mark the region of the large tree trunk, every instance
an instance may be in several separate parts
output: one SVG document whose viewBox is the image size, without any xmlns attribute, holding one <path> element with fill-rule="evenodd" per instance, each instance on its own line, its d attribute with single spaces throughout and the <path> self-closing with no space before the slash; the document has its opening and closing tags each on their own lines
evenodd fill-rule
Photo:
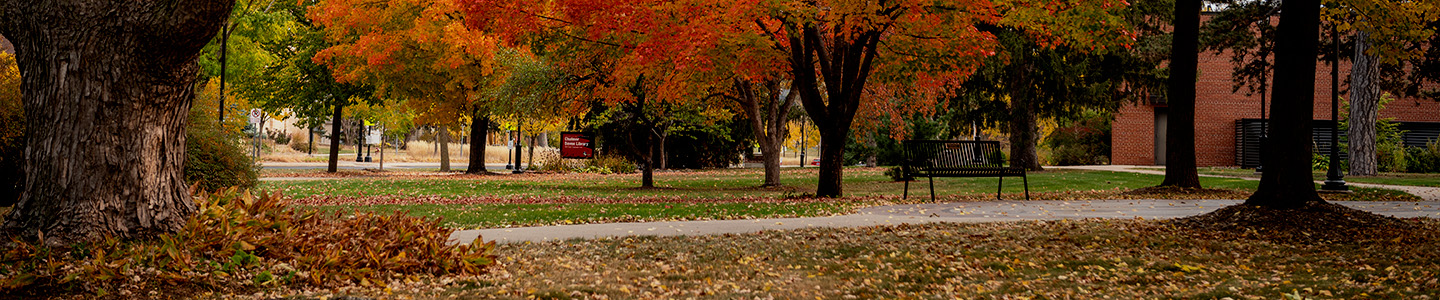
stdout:
<svg viewBox="0 0 1440 300">
<path fill-rule="evenodd" d="M 488 140 L 489 122 L 489 115 L 481 116 L 477 113 L 475 113 L 470 128 L 470 144 L 469 163 L 466 172 L 468 174 L 482 174 L 488 172 L 485 167 L 485 157 Z"/>
<path fill-rule="evenodd" d="M 1244 204 L 1277 208 L 1295 208 L 1303 206 L 1310 202 L 1324 202 L 1316 193 L 1311 173 L 1313 100 L 1316 63 L 1315 54 L 1318 47 L 1319 1 L 1283 1 L 1280 24 L 1277 30 L 1275 75 L 1274 82 L 1269 139 L 1265 141 L 1261 163 L 1265 169 L 1256 192 Z"/>
<path fill-rule="evenodd" d="M 109 236 L 124 238 L 146 237 L 181 229 L 196 210 L 183 175 L 187 114 L 193 101 L 199 51 L 217 33 L 234 1 L 47 1 L 19 0 L 0 3 L 0 33 L 13 40 L 22 77 L 27 146 L 23 168 L 27 177 L 22 196 L 3 224 L 5 229 L 31 239 L 43 236 L 45 244 L 60 245 L 96 240 Z"/>
<path fill-rule="evenodd" d="M 1013 107 L 1010 123 L 1010 150 L 1009 163 L 1011 167 L 1021 167 L 1033 171 L 1039 171 L 1043 170 L 1038 158 L 1037 146 L 1038 140 L 1038 127 L 1033 105 L 1031 101 L 1017 100 L 1022 98 L 1013 98 L 1012 103 Z"/>
<path fill-rule="evenodd" d="M 340 134 L 340 130 L 342 123 L 342 115 L 344 104 L 338 101 L 333 105 L 334 111 L 332 115 L 332 122 L 330 142 L 330 149 L 327 172 L 332 173 L 336 173 L 338 170 L 338 157 L 342 141 Z"/>
<path fill-rule="evenodd" d="M 1166 132 L 1166 158 L 1165 177 L 1160 186 L 1172 186 L 1186 188 L 1200 188 L 1196 163 L 1194 130 L 1198 53 L 1199 19 L 1201 0 L 1177 0 L 1174 8 L 1175 22 L 1171 53 L 1170 74 L 1168 82 L 1169 125 Z"/>
<path fill-rule="evenodd" d="M 1349 167 L 1349 174 L 1363 176 L 1376 175 L 1378 171 L 1376 150 L 1377 138 L 1378 105 L 1381 91 L 1377 82 L 1379 70 L 1379 64 L 1376 58 L 1364 53 L 1368 47 L 1368 33 L 1360 30 L 1356 35 L 1355 52 L 1351 71 L 1350 106 L 1347 135 L 1348 139 Z"/>
<path fill-rule="evenodd" d="M 1037 107 L 1031 99 L 1034 94 L 1035 79 L 1031 75 L 1033 70 L 1038 67 L 1033 64 L 1034 57 L 1027 53 L 1019 53 L 1011 58 L 1010 66 L 1007 71 L 1010 82 L 1006 84 L 1006 92 L 1010 98 L 1009 117 L 1009 137 L 1010 145 L 1009 166 L 1014 167 L 1019 167 L 1034 171 L 1042 170 L 1037 151 L 1038 135 Z"/>
<path fill-rule="evenodd" d="M 843 195 L 844 146 L 847 142 L 849 129 L 843 131 L 835 130 L 821 130 L 820 161 L 816 195 L 820 197 L 838 197 Z"/>
<path fill-rule="evenodd" d="M 438 126 L 437 143 L 439 148 L 440 162 L 440 172 L 448 172 L 451 170 L 450 165 L 450 155 L 448 149 L 449 139 L 448 128 L 444 126 Z"/>
</svg>

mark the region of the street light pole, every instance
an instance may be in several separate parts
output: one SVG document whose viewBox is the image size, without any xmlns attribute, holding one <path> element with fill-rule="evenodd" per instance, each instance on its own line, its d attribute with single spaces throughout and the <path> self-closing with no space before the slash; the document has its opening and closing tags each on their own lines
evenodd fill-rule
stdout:
<svg viewBox="0 0 1440 300">
<path fill-rule="evenodd" d="M 1333 22 L 1331 25 L 1333 50 L 1332 54 L 1331 69 L 1331 97 L 1332 101 L 1331 106 L 1331 113 L 1332 129 L 1330 135 L 1330 144 L 1329 159 L 1327 177 L 1321 189 L 1322 192 L 1343 193 L 1350 192 L 1339 169 L 1338 138 L 1338 83 L 1339 79 L 1338 70 L 1339 44 L 1338 32 Z"/>
<path fill-rule="evenodd" d="M 806 133 L 808 129 L 806 120 L 802 117 L 801 122 L 802 123 L 801 128 L 802 137 L 800 141 L 800 167 L 802 168 L 808 166 L 808 161 L 806 157 L 806 152 L 808 145 L 806 137 Z"/>
<path fill-rule="evenodd" d="M 521 150 L 523 146 L 522 147 L 523 135 L 523 129 L 521 126 L 520 120 L 517 116 L 516 130 L 515 151 L 515 167 L 512 171 L 513 174 L 523 173 Z"/>
</svg>

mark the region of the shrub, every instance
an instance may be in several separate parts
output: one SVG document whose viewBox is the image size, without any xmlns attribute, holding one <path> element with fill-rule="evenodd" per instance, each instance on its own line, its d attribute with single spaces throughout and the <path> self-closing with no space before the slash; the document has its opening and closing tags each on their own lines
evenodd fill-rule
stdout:
<svg viewBox="0 0 1440 300">
<path fill-rule="evenodd" d="M 1377 160 L 1377 169 L 1381 172 L 1405 172 L 1407 169 L 1407 152 L 1404 146 L 1398 142 L 1386 142 L 1383 139 L 1378 141 L 1376 146 Z"/>
<path fill-rule="evenodd" d="M 232 132 L 223 131 L 216 123 L 209 119 L 203 107 L 194 106 L 189 115 L 189 126 L 186 130 L 186 160 L 184 166 L 184 175 L 187 182 L 198 185 L 204 191 L 214 191 L 229 187 L 252 188 L 258 183 L 257 174 L 258 166 L 247 153 L 239 141 L 241 137 Z"/>
<path fill-rule="evenodd" d="M 565 159 L 561 157 L 559 151 L 541 151 L 536 163 L 530 166 L 538 171 L 561 173 L 584 169 L 583 164 L 571 159 Z"/>
<path fill-rule="evenodd" d="M 914 177 L 907 176 L 904 172 L 903 167 L 898 166 L 887 169 L 884 173 L 884 175 L 890 178 L 894 181 L 898 182 L 903 181 L 912 181 Z"/>
<path fill-rule="evenodd" d="M 131 241 L 112 239 L 66 247 L 48 247 L 11 239 L 12 246 L 0 255 L 0 260 L 11 262 L 0 266 L 0 293 L 20 297 L 64 296 L 36 293 L 89 293 L 102 296 L 119 290 L 120 294 L 143 295 L 145 290 L 172 294 L 177 285 L 194 287 L 188 290 L 217 290 L 234 292 L 265 286 L 287 285 L 294 286 L 385 285 L 400 274 L 473 275 L 482 273 L 494 262 L 493 243 L 454 245 L 447 243 L 452 230 L 440 226 L 440 220 L 408 216 L 400 212 L 390 215 L 367 213 L 344 217 L 321 215 L 313 211 L 298 211 L 287 206 L 280 194 L 251 195 L 248 191 L 231 188 L 212 194 L 196 191 L 199 210 L 179 232 L 162 234 L 155 238 Z"/>
<path fill-rule="evenodd" d="M 1051 149 L 1048 159 L 1049 163 L 1056 165 L 1085 165 L 1104 164 L 1108 163 L 1108 153 L 1110 153 L 1110 114 L 1095 112 L 1087 112 L 1079 118 L 1068 122 L 1046 137 L 1044 144 Z"/>
<path fill-rule="evenodd" d="M 1430 141 L 1425 147 L 1413 147 L 1408 149 L 1407 160 L 1408 172 L 1417 173 L 1440 173 L 1440 139 Z"/>
<path fill-rule="evenodd" d="M 289 144 L 293 140 L 291 136 L 283 133 L 275 132 L 271 132 L 270 137 L 277 145 L 282 145 Z"/>
<path fill-rule="evenodd" d="M 621 156 L 615 155 L 600 155 L 585 162 L 585 168 L 581 171 L 589 173 L 600 173 L 604 174 L 613 173 L 632 173 L 636 172 L 637 168 L 635 163 Z"/>
<path fill-rule="evenodd" d="M 1318 153 L 1312 153 L 1312 171 L 1324 171 L 1328 170 L 1329 157 L 1326 155 L 1322 155 Z"/>
<path fill-rule="evenodd" d="M 307 153 L 312 151 L 310 142 L 305 139 L 296 137 L 289 140 L 288 146 L 292 149 L 298 152 Z"/>
</svg>

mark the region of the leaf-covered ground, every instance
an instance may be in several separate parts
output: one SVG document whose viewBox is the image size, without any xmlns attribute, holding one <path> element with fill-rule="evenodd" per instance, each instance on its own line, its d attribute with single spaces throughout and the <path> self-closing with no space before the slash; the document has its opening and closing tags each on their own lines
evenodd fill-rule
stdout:
<svg viewBox="0 0 1440 300">
<path fill-rule="evenodd" d="M 1440 174 L 1432 173 L 1404 173 L 1384 172 L 1374 176 L 1359 176 L 1345 175 L 1343 179 L 1350 183 L 1361 183 L 1436 187 L 1440 187 Z M 1229 167 L 1203 167 L 1196 170 L 1201 174 L 1255 178 L 1260 177 L 1251 169 L 1244 169 Z M 1327 171 L 1312 171 L 1313 180 L 1325 180 L 1327 176 Z M 1142 167 L 1138 169 L 1163 170 L 1163 168 L 1147 167 Z"/>
<path fill-rule="evenodd" d="M 919 298 L 924 299 L 1296 299 L 1285 295 L 1316 299 L 1433 299 L 1440 291 L 1440 223 L 1426 219 L 1402 221 L 1412 227 L 1384 237 L 1364 236 L 1338 241 L 1278 241 L 1259 235 L 1172 226 L 1158 221 L 1102 220 L 969 224 L 935 224 L 761 232 L 753 234 L 686 237 L 640 237 L 503 245 L 497 247 L 500 265 L 489 274 L 427 285 L 420 284 L 388 289 L 347 289 L 339 294 L 428 299 L 556 299 L 581 298 L 604 299 L 735 298 L 815 299 Z M 301 298 L 336 292 L 309 293 Z"/>
<path fill-rule="evenodd" d="M 805 197 L 806 185 L 814 183 L 815 169 L 786 169 L 784 175 L 787 188 L 755 188 L 762 170 L 749 169 L 661 172 L 656 175 L 661 189 L 638 189 L 638 175 L 559 174 L 489 175 L 462 175 L 435 173 L 344 173 L 333 175 L 344 179 L 266 183 L 264 188 L 280 191 L 295 198 L 293 203 L 325 210 L 354 210 L 387 213 L 399 210 L 409 211 L 410 215 L 443 217 L 446 226 L 457 228 L 490 228 L 523 226 L 651 221 L 742 219 L 828 216 L 852 213 L 858 208 L 878 205 L 930 202 L 928 181 L 911 182 L 911 198 L 901 198 L 905 183 L 891 181 L 880 168 L 852 168 L 846 170 L 846 197 L 821 199 Z M 1255 181 L 1219 178 L 1204 178 L 1206 186 L 1217 189 L 1196 191 L 1172 190 L 1131 190 L 1159 183 L 1161 176 L 1101 171 L 1058 170 L 1030 174 L 1031 197 L 1038 200 L 1119 199 L 1245 199 L 1254 187 Z M 942 178 L 936 180 L 937 202 L 965 202 L 993 200 L 997 178 Z M 1416 201 L 1420 199 L 1402 192 L 1376 189 L 1359 189 L 1353 194 L 1327 195 L 1329 200 L 1394 201 Z M 1023 199 L 1022 189 L 1015 178 L 1007 180 L 1004 198 Z"/>
</svg>

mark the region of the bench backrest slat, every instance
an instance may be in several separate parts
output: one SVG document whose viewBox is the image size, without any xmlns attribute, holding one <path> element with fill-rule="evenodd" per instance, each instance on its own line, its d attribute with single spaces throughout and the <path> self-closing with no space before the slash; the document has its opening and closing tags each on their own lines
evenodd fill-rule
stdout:
<svg viewBox="0 0 1440 300">
<path fill-rule="evenodd" d="M 946 172 L 963 172 L 967 168 L 996 168 L 1005 167 L 999 141 L 948 141 L 926 140 L 907 140 L 902 143 L 905 156 L 905 167 L 907 173 L 937 171 L 942 169 Z"/>
</svg>

